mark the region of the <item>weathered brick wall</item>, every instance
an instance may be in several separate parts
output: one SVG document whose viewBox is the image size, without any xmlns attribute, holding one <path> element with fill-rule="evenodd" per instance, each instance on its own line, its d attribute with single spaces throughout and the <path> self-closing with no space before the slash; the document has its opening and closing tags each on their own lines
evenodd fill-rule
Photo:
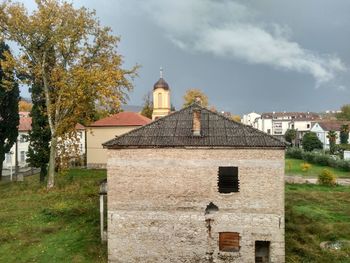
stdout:
<svg viewBox="0 0 350 263">
<path fill-rule="evenodd" d="M 110 262 L 254 262 L 255 240 L 270 241 L 270 262 L 284 263 L 284 150 L 266 150 L 252 149 L 248 150 L 220 149 L 131 149 L 129 150 L 108 150 L 108 250 Z M 239 166 L 240 193 L 220 194 L 217 189 L 218 166 Z M 240 232 L 240 252 L 220 252 L 218 248 L 219 232 Z M 208 217 L 203 214 L 210 201 L 219 207 L 219 211 L 210 216 L 210 232 L 208 226 Z"/>
</svg>

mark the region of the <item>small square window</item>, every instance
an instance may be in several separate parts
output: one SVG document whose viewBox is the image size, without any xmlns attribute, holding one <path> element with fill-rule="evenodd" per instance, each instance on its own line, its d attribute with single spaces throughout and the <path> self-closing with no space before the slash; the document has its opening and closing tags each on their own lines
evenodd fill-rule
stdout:
<svg viewBox="0 0 350 263">
<path fill-rule="evenodd" d="M 218 180 L 218 190 L 220 193 L 224 193 L 239 192 L 239 186 L 238 171 L 238 167 L 219 167 Z"/>
<path fill-rule="evenodd" d="M 235 252 L 239 251 L 240 247 L 240 238 L 239 233 L 235 232 L 220 232 L 219 235 L 219 249 L 220 251 L 229 252 Z"/>
</svg>

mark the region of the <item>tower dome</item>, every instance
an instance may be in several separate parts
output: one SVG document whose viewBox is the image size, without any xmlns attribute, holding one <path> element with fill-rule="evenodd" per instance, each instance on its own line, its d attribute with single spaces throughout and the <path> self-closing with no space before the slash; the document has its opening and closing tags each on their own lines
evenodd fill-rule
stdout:
<svg viewBox="0 0 350 263">
<path fill-rule="evenodd" d="M 161 77 L 154 85 L 153 87 L 154 91 L 156 89 L 161 88 L 165 90 L 169 90 L 169 86 L 167 82 Z"/>
</svg>

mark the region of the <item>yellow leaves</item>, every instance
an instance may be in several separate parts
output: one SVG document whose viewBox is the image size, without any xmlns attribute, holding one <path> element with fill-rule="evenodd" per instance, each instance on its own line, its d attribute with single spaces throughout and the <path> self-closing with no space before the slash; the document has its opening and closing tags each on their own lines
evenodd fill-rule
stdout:
<svg viewBox="0 0 350 263">
<path fill-rule="evenodd" d="M 201 90 L 197 89 L 190 89 L 188 90 L 187 90 L 183 98 L 184 98 L 184 104 L 183 106 L 185 107 L 191 104 L 195 101 L 196 97 L 199 97 L 201 100 L 201 105 L 205 106 L 204 107 L 208 106 L 208 98 Z"/>
<path fill-rule="evenodd" d="M 20 100 L 19 103 L 19 111 L 27 112 L 31 111 L 33 105 L 30 103 L 26 101 L 22 100 Z"/>
<path fill-rule="evenodd" d="M 57 137 L 63 137 L 73 130 L 77 121 L 83 118 L 85 122 L 89 122 L 90 113 L 94 111 L 96 107 L 117 111 L 121 104 L 127 97 L 127 92 L 133 88 L 130 79 L 136 76 L 136 67 L 126 70 L 121 68 L 123 62 L 121 56 L 116 50 L 119 38 L 111 34 L 111 29 L 107 27 L 102 27 L 94 12 L 83 8 L 75 9 L 71 3 L 55 0 L 36 0 L 37 8 L 29 14 L 22 4 L 7 2 L 0 5 L 0 24 L 1 31 L 6 39 L 14 41 L 20 46 L 22 53 L 7 64 L 14 67 L 30 77 L 26 80 L 29 84 L 34 82 L 43 83 L 46 91 L 47 115 L 52 122 L 51 129 L 52 134 Z"/>
</svg>

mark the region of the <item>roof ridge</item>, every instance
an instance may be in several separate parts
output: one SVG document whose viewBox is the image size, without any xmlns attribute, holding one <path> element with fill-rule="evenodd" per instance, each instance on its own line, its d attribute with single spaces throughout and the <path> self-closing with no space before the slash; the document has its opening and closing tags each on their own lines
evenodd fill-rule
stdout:
<svg viewBox="0 0 350 263">
<path fill-rule="evenodd" d="M 158 147 L 166 147 L 191 146 L 198 147 L 202 146 L 225 147 L 276 147 L 278 148 L 285 147 L 285 143 L 279 139 L 240 122 L 235 121 L 217 112 L 212 111 L 196 102 L 194 102 L 189 105 L 164 117 L 128 132 L 103 143 L 104 147 L 111 147 L 115 146 L 125 147 L 129 146 Z M 208 127 L 202 129 L 206 133 L 203 140 L 199 140 L 198 137 L 190 136 L 191 127 L 189 116 L 190 112 L 194 107 L 208 114 Z M 219 127 L 215 125 L 223 125 L 224 131 L 220 135 L 211 129 Z M 158 136 L 156 131 L 160 125 L 163 129 L 163 136 Z M 213 120 L 210 116 L 217 116 Z M 138 135 L 136 139 L 133 134 Z M 191 110 L 183 114 L 181 113 Z M 148 127 L 151 127 L 149 131 Z"/>
</svg>

